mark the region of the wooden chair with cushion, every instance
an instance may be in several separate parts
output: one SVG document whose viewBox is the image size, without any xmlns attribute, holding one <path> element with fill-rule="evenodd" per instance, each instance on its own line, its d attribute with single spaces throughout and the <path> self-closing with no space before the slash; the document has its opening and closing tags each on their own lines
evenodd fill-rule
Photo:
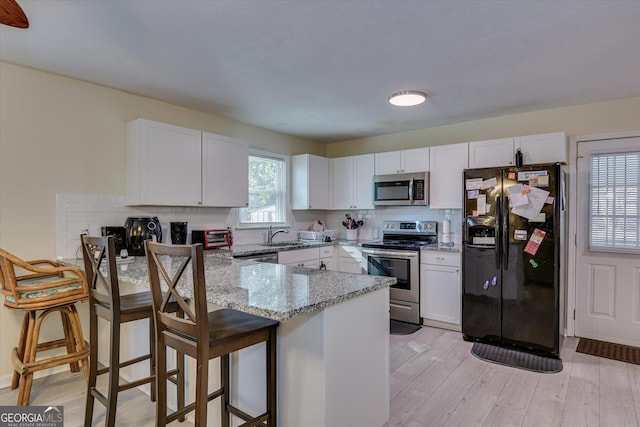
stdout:
<svg viewBox="0 0 640 427">
<path fill-rule="evenodd" d="M 230 309 L 222 309 L 207 313 L 206 289 L 202 245 L 167 245 L 146 241 L 146 250 L 156 325 L 157 361 L 157 405 L 156 426 L 162 426 L 195 409 L 195 426 L 207 426 L 207 403 L 217 397 L 221 397 L 222 427 L 229 427 L 232 415 L 245 420 L 244 426 L 276 426 L 276 329 L 279 322 Z M 266 342 L 266 412 L 256 417 L 251 416 L 231 404 L 229 354 L 262 342 Z M 166 381 L 166 347 L 171 347 L 194 358 L 196 362 L 195 382 L 195 402 L 171 414 L 167 414 Z M 221 388 L 208 394 L 208 360 L 221 357 Z M 179 318 L 167 312 L 168 299 L 174 297 L 185 312 L 185 318 Z M 186 286 L 191 288 L 186 291 L 193 294 L 193 310 L 188 306 L 179 293 Z M 161 293 L 166 289 L 166 294 Z"/>
<path fill-rule="evenodd" d="M 153 322 L 153 311 L 151 293 L 147 291 L 121 296 L 115 254 L 115 242 L 113 236 L 103 237 L 92 237 L 82 234 L 81 239 L 85 271 L 89 282 L 90 296 L 90 364 L 85 413 L 85 427 L 92 426 L 94 402 L 95 398 L 106 407 L 105 426 L 110 427 L 115 425 L 118 393 L 147 383 L 151 384 L 151 400 L 155 401 L 156 396 L 155 383 L 155 330 Z M 149 320 L 149 353 L 124 362 L 120 360 L 120 338 L 121 324 L 144 319 Z M 109 366 L 98 369 L 98 317 L 109 321 L 110 333 Z M 149 376 L 120 385 L 120 369 L 149 359 Z M 178 387 L 178 406 L 184 406 L 184 358 L 178 354 L 177 368 L 169 373 Z M 96 388 L 97 375 L 109 373 L 108 391 L 105 395 Z M 170 302 L 167 308 L 168 312 L 179 312 L 180 308 L 175 302 Z"/>
<path fill-rule="evenodd" d="M 60 266 L 52 260 L 25 261 L 0 248 L 0 289 L 4 296 L 4 305 L 9 308 L 23 311 L 24 315 L 18 345 L 12 351 L 12 360 L 14 368 L 11 389 L 20 388 L 16 405 L 27 406 L 29 402 L 34 372 L 62 365 L 69 364 L 72 372 L 79 372 L 81 361 L 84 374 L 88 376 L 88 363 L 89 347 L 83 336 L 80 320 L 75 306 L 76 302 L 86 300 L 88 296 L 87 280 L 79 269 L 68 266 Z M 47 316 L 55 312 L 60 313 L 64 338 L 41 343 L 38 342 L 42 323 Z M 54 349 L 65 346 L 67 354 L 55 355 L 36 360 L 37 352 Z"/>
</svg>

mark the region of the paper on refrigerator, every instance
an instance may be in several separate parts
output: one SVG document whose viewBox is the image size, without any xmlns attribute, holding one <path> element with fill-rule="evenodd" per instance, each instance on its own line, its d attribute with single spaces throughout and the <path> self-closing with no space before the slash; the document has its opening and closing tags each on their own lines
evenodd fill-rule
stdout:
<svg viewBox="0 0 640 427">
<path fill-rule="evenodd" d="M 518 184 L 516 185 L 512 185 L 507 188 L 511 201 L 511 205 L 513 208 L 529 204 L 529 200 L 527 194 L 529 193 L 525 190 L 525 186 L 522 184 Z"/>
<path fill-rule="evenodd" d="M 511 211 L 515 214 L 534 221 L 538 219 L 542 209 L 550 192 L 534 187 L 524 185 L 524 191 L 529 191 L 526 193 L 529 203 L 521 206 L 513 207 Z"/>
</svg>

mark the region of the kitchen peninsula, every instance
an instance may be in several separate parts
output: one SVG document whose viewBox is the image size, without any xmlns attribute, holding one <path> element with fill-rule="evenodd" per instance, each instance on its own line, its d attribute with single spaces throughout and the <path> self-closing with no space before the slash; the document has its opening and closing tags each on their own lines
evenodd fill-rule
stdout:
<svg viewBox="0 0 640 427">
<path fill-rule="evenodd" d="M 350 274 L 274 264 L 235 260 L 218 254 L 205 254 L 205 270 L 208 302 L 214 307 L 227 307 L 281 321 L 278 331 L 278 425 L 282 427 L 370 426 L 382 426 L 389 418 L 389 286 L 395 283 L 396 278 Z M 232 360 L 233 384 L 241 384 L 231 391 L 243 407 L 257 413 L 263 410 L 264 390 L 264 348 L 263 344 L 240 351 Z M 138 257 L 119 265 L 119 281 L 149 288 L 145 257 Z M 218 369 L 211 369 L 211 386 L 218 383 Z M 184 296 L 190 297 L 190 292 L 183 287 Z M 131 336 L 126 341 L 136 342 Z"/>
</svg>

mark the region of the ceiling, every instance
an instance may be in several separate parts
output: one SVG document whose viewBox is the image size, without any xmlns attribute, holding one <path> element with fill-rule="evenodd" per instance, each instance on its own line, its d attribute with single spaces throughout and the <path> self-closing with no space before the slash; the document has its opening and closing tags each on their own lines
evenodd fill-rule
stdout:
<svg viewBox="0 0 640 427">
<path fill-rule="evenodd" d="M 435 126 L 514 113 L 636 96 L 640 96 L 640 1 L 447 1 L 215 0 L 112 0 L 108 1 L 18 0 L 31 22 L 27 31 L 0 25 L 0 59 L 127 91 L 281 132 L 320 141 L 335 141 Z M 404 90 L 423 90 L 430 96 L 426 103 L 416 107 L 393 107 L 386 101 L 389 94 Z"/>
</svg>

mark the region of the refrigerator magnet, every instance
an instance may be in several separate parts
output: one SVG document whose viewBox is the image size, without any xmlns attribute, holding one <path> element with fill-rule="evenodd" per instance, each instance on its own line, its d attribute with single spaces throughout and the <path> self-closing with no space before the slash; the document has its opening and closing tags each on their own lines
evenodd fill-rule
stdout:
<svg viewBox="0 0 640 427">
<path fill-rule="evenodd" d="M 527 240 L 527 230 L 515 230 L 514 235 L 514 240 L 518 240 L 522 241 Z"/>
<path fill-rule="evenodd" d="M 530 264 L 534 269 L 538 267 L 540 265 L 533 259 L 529 259 L 529 262 Z"/>
<path fill-rule="evenodd" d="M 546 232 L 537 228 L 533 232 L 527 244 L 524 249 L 524 252 L 529 254 L 535 256 L 546 234 Z"/>
<path fill-rule="evenodd" d="M 467 198 L 470 199 L 477 199 L 477 198 L 479 194 L 479 190 L 467 190 Z"/>
<path fill-rule="evenodd" d="M 546 204 L 553 204 L 554 202 L 554 197 L 550 196 L 548 196 L 545 201 Z"/>
<path fill-rule="evenodd" d="M 545 176 L 538 176 L 537 179 L 537 186 L 540 187 L 549 187 L 549 176 L 547 175 L 543 175 Z"/>
<path fill-rule="evenodd" d="M 514 172 L 509 172 L 507 176 L 507 179 L 514 180 L 516 179 L 516 173 Z"/>
</svg>

